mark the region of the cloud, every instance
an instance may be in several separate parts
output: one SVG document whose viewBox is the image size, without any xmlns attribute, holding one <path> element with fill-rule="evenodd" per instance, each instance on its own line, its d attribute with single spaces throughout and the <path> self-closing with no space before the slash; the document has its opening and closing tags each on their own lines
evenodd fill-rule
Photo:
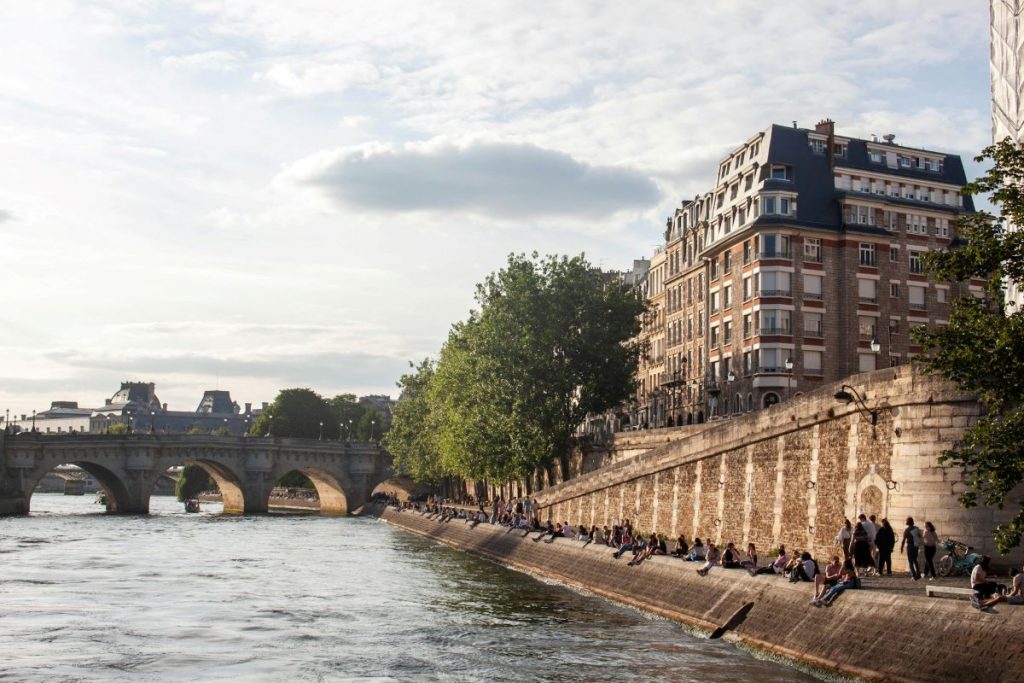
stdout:
<svg viewBox="0 0 1024 683">
<path fill-rule="evenodd" d="M 172 68 L 197 69 L 228 71 L 234 70 L 245 57 L 245 53 L 222 50 L 212 50 L 208 51 L 164 57 L 162 65 Z"/>
<path fill-rule="evenodd" d="M 343 63 L 307 63 L 294 66 L 283 64 L 274 65 L 265 72 L 256 74 L 255 79 L 267 81 L 285 94 L 296 96 L 310 96 L 343 91 L 355 86 L 373 83 L 379 79 L 379 72 L 373 64 L 358 61 Z"/>
<path fill-rule="evenodd" d="M 363 210 L 389 212 L 434 211 L 460 211 L 508 219 L 546 216 L 557 217 L 600 217 L 623 210 L 651 208 L 662 196 L 654 181 L 633 169 L 585 164 L 562 152 L 524 144 L 484 142 L 461 146 L 408 146 L 401 148 L 379 145 L 317 153 L 294 164 L 284 175 L 294 182 L 316 188 L 338 204 Z"/>
<path fill-rule="evenodd" d="M 0 209 L 0 224 L 12 221 L 16 218 L 12 212 L 6 210 Z"/>
</svg>

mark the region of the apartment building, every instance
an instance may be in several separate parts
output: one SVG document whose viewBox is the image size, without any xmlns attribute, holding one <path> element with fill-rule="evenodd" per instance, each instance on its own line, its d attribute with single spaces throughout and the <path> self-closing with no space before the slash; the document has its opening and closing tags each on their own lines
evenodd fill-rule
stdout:
<svg viewBox="0 0 1024 683">
<path fill-rule="evenodd" d="M 647 285 L 651 308 L 643 332 L 650 345 L 649 359 L 641 365 L 632 423 L 654 427 L 693 423 L 767 407 L 820 385 L 855 373 L 902 363 L 921 350 L 913 345 L 908 332 L 915 326 L 941 324 L 947 319 L 951 298 L 980 291 L 980 283 L 935 283 L 923 274 L 921 253 L 951 245 L 957 215 L 974 209 L 970 198 L 959 194 L 966 178 L 959 156 L 897 145 L 893 135 L 879 141 L 839 136 L 831 119 L 811 129 L 775 125 L 751 138 L 721 161 L 713 190 L 682 203 L 667 220 L 664 246 L 652 260 Z"/>
</svg>

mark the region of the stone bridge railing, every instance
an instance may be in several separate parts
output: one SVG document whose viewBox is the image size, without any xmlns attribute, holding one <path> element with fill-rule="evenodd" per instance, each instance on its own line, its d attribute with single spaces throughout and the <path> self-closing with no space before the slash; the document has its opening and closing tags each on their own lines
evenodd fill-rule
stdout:
<svg viewBox="0 0 1024 683">
<path fill-rule="evenodd" d="M 208 472 L 221 489 L 225 512 L 266 512 L 273 484 L 290 471 L 299 471 L 311 480 L 319 493 L 321 513 L 344 514 L 359 507 L 368 499 L 374 487 L 391 476 L 391 458 L 375 443 L 328 441 L 289 438 L 227 437 L 204 435 L 98 435 L 84 434 L 48 435 L 25 433 L 17 435 L 0 435 L 0 514 L 27 513 L 35 486 L 49 472 L 61 464 L 75 464 L 91 474 L 107 494 L 108 512 L 148 513 L 149 498 L 156 482 L 171 466 L 196 465 Z"/>
</svg>

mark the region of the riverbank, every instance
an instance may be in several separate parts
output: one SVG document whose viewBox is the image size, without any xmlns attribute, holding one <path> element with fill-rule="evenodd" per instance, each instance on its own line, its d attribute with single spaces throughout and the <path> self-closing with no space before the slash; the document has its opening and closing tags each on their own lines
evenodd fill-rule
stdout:
<svg viewBox="0 0 1024 683">
<path fill-rule="evenodd" d="M 1024 608 L 999 604 L 991 614 L 972 609 L 966 601 L 924 597 L 924 583 L 918 583 L 920 594 L 866 589 L 844 593 L 830 608 L 814 608 L 808 604 L 812 592 L 808 584 L 791 584 L 777 576 L 751 577 L 742 571 L 716 569 L 704 578 L 695 573 L 696 564 L 658 556 L 638 567 L 628 567 L 625 559 L 615 560 L 608 548 L 584 545 L 571 539 L 537 540 L 538 535 L 487 524 L 472 525 L 460 519 L 443 523 L 433 516 L 378 508 L 378 516 L 385 522 L 502 564 L 585 589 L 598 595 L 652 612 L 709 633 L 733 621 L 724 638 L 829 672 L 875 681 L 981 680 L 1007 682 L 1024 680 Z"/>
</svg>

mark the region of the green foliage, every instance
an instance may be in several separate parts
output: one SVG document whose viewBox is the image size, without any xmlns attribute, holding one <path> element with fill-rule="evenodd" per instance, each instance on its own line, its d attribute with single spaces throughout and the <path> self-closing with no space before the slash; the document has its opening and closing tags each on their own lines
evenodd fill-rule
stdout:
<svg viewBox="0 0 1024 683">
<path fill-rule="evenodd" d="M 346 439 L 359 439 L 356 429 L 364 415 L 365 411 L 364 407 L 357 402 L 357 397 L 353 394 L 340 394 L 329 400 L 329 404 L 333 415 L 333 420 L 338 426 L 339 434 Z"/>
<path fill-rule="evenodd" d="M 175 496 L 179 502 L 196 496 L 203 491 L 214 491 L 218 490 L 216 483 L 203 468 L 193 465 L 188 465 L 180 471 L 175 487 Z"/>
<path fill-rule="evenodd" d="M 210 433 L 208 429 L 202 427 L 197 425 L 193 425 L 187 432 L 188 435 L 206 435 Z"/>
<path fill-rule="evenodd" d="M 487 277 L 475 292 L 479 308 L 465 321 L 454 325 L 435 365 L 426 361 L 399 383 L 403 390 L 386 443 L 406 473 L 425 482 L 445 475 L 505 481 L 526 477 L 536 468 L 560 463 L 564 471 L 573 433 L 588 413 L 597 413 L 620 404 L 630 395 L 640 350 L 632 339 L 638 331 L 638 316 L 645 310 L 641 293 L 617 281 L 611 281 L 582 258 L 533 256 L 511 255 L 505 268 Z"/>
<path fill-rule="evenodd" d="M 300 472 L 296 470 L 292 470 L 279 479 L 274 485 L 278 487 L 314 489 L 315 487 L 310 479 Z"/>
<path fill-rule="evenodd" d="M 1001 208 L 999 218 L 982 212 L 962 217 L 956 225 L 961 244 L 954 250 L 929 252 L 924 259 L 928 272 L 937 279 L 964 281 L 972 278 L 985 283 L 982 297 L 964 297 L 953 300 L 948 324 L 929 330 L 922 328 L 913 331 L 913 338 L 927 351 L 915 360 L 928 372 L 939 374 L 978 396 L 985 412 L 978 422 L 966 430 L 962 441 L 940 456 L 940 462 L 963 469 L 968 490 L 959 499 L 966 508 L 982 504 L 1002 508 L 1007 502 L 1018 506 L 1014 518 L 993 530 L 998 550 L 1003 553 L 1020 544 L 1024 527 L 1024 501 L 1007 500 L 1024 479 L 1024 335 L 1024 312 L 1006 308 L 1002 289 L 1005 277 L 1024 283 L 1024 233 L 1007 230 L 1007 222 L 1024 227 L 1024 149 L 1008 140 L 986 148 L 976 161 L 991 160 L 995 165 L 982 177 L 964 188 L 965 194 L 991 193 L 992 202 Z"/>
<path fill-rule="evenodd" d="M 283 389 L 267 410 L 257 418 L 251 429 L 251 433 L 259 436 L 270 434 L 276 437 L 293 437 L 317 439 L 320 435 L 320 423 L 323 422 L 323 439 L 338 439 L 339 426 L 330 406 L 320 395 L 310 389 L 302 388 Z"/>
<path fill-rule="evenodd" d="M 130 433 L 130 427 L 125 423 L 114 423 L 116 424 L 109 425 L 106 430 L 107 434 L 116 435 L 122 435 Z"/>
</svg>

